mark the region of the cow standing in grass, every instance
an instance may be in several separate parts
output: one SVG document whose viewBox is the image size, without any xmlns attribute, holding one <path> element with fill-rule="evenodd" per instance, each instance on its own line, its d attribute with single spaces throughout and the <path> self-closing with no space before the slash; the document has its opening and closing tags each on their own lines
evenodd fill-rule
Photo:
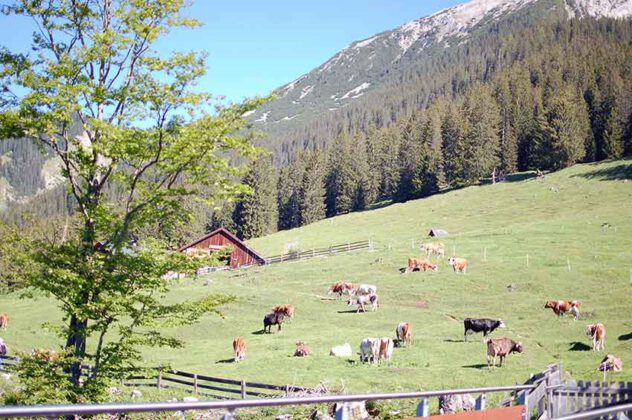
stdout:
<svg viewBox="0 0 632 420">
<path fill-rule="evenodd" d="M 483 332 L 483 341 L 485 342 L 486 338 L 497 328 L 505 328 L 506 326 L 501 319 L 495 320 L 483 318 L 481 319 L 469 318 L 464 319 L 464 341 L 467 342 L 468 335 L 476 333 Z"/>
<path fill-rule="evenodd" d="M 263 322 L 264 324 L 263 332 L 271 333 L 271 327 L 274 325 L 278 325 L 278 330 L 276 331 L 281 331 L 281 327 L 284 321 L 284 314 L 279 314 L 271 313 L 264 316 Z"/>
<path fill-rule="evenodd" d="M 234 359 L 235 363 L 245 359 L 246 354 L 245 351 L 245 342 L 243 338 L 241 337 L 236 337 L 233 341 Z"/>
<path fill-rule="evenodd" d="M 377 294 L 372 294 L 370 295 L 362 295 L 351 297 L 347 302 L 348 306 L 357 306 L 357 310 L 356 313 L 359 313 L 361 309 L 363 313 L 366 312 L 365 305 L 371 305 L 372 311 L 376 311 L 379 307 L 378 296 Z"/>
<path fill-rule="evenodd" d="M 523 353 L 523 347 L 522 343 L 506 338 L 493 339 L 489 338 L 486 340 L 487 348 L 487 364 L 490 369 L 494 368 L 496 364 L 496 357 L 500 357 L 500 365 L 502 368 L 502 364 L 505 357 L 513 352 Z"/>
<path fill-rule="evenodd" d="M 449 263 L 453 268 L 454 272 L 457 273 L 461 272 L 461 273 L 465 274 L 467 269 L 468 263 L 466 259 L 462 258 L 454 257 L 454 256 L 449 259 Z"/>
<path fill-rule="evenodd" d="M 597 323 L 595 324 L 591 324 L 587 326 L 586 334 L 592 338 L 593 342 L 593 351 L 599 351 L 605 349 L 605 339 L 606 333 L 605 326 L 601 323 Z"/>
<path fill-rule="evenodd" d="M 445 249 L 444 244 L 439 242 L 440 243 L 423 243 L 419 246 L 421 250 L 426 252 L 427 256 L 429 256 L 432 254 L 436 254 L 438 257 L 443 258 L 445 254 Z"/>
<path fill-rule="evenodd" d="M 555 314 L 561 317 L 566 313 L 570 313 L 574 316 L 574 321 L 578 319 L 580 314 L 579 309 L 581 305 L 581 302 L 574 300 L 565 301 L 563 300 L 551 300 L 546 302 L 544 308 L 548 308 L 552 309 Z"/>
<path fill-rule="evenodd" d="M 0 314 L 0 329 L 5 330 L 7 329 L 9 322 L 9 317 L 7 313 L 4 313 Z"/>
<path fill-rule="evenodd" d="M 288 317 L 292 319 L 294 315 L 294 307 L 291 305 L 287 304 L 283 304 L 281 305 L 276 305 L 276 306 L 272 308 L 272 312 L 276 314 L 281 314 Z"/>
<path fill-rule="evenodd" d="M 396 330 L 396 336 L 400 344 L 407 345 L 412 343 L 412 329 L 411 325 L 407 322 L 402 322 L 397 325 Z"/>
</svg>

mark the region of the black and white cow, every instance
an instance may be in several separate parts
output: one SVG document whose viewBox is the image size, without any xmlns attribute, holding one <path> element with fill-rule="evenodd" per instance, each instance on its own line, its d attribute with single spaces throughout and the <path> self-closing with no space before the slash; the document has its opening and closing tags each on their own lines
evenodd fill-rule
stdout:
<svg viewBox="0 0 632 420">
<path fill-rule="evenodd" d="M 464 341 L 467 342 L 468 335 L 476 333 L 483 332 L 483 341 L 491 333 L 498 328 L 505 328 L 506 326 L 501 319 L 495 320 L 483 318 L 482 319 L 470 318 L 466 318 L 464 321 Z"/>
</svg>

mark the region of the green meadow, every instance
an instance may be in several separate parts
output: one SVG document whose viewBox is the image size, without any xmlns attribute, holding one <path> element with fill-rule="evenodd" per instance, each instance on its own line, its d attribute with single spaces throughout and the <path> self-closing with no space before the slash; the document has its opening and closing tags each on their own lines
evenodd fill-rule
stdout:
<svg viewBox="0 0 632 420">
<path fill-rule="evenodd" d="M 279 384 L 314 386 L 324 381 L 332 389 L 358 392 L 432 389 L 521 383 L 551 363 L 559 363 L 577 379 L 593 380 L 602 378 L 596 369 L 606 352 L 622 357 L 625 371 L 609 375 L 612 380 L 632 380 L 632 160 L 578 166 L 537 179 L 530 174 L 517 174 L 504 183 L 477 186 L 446 192 L 433 197 L 342 216 L 250 241 L 251 245 L 263 255 L 281 254 L 290 243 L 302 250 L 371 239 L 375 249 L 179 280 L 167 299 L 175 301 L 193 299 L 209 293 L 235 294 L 237 301 L 222 308 L 223 318 L 211 314 L 195 325 L 170 331 L 187 342 L 183 349 L 147 349 L 143 354 L 148 365 L 168 364 L 177 369 L 209 375 Z M 13 353 L 37 347 L 53 347 L 57 340 L 41 324 L 60 321 L 60 313 L 51 301 L 22 299 L 17 294 L 0 297 L 0 310 L 11 316 L 9 329 L 0 333 Z M 351 359 L 329 357 L 329 348 L 348 342 L 356 352 L 363 337 L 395 337 L 395 326 L 403 320 L 412 323 L 414 344 L 406 348 L 396 348 L 391 362 L 375 366 L 360 364 L 356 355 Z M 509 355 L 504 366 L 491 371 L 486 368 L 486 350 L 480 334 L 463 343 L 463 318 L 467 317 L 501 318 L 508 328 L 494 332 L 495 337 L 506 336 L 524 342 L 525 353 Z M 377 285 L 380 299 L 379 311 L 356 314 L 343 302 L 325 294 L 329 285 L 340 280 Z M 440 239 L 446 245 L 446 258 L 438 261 L 440 272 L 400 274 L 410 256 L 421 256 L 418 246 L 432 226 L 446 229 L 450 235 Z M 290 303 L 296 307 L 295 318 L 283 326 L 281 333 L 261 334 L 262 318 L 275 304 Z M 543 305 L 548 299 L 576 299 L 582 301 L 582 317 L 577 323 L 569 317 L 558 318 Z M 590 350 L 585 325 L 600 321 L 607 327 L 606 351 L 598 354 Z M 248 347 L 245 361 L 232 364 L 232 339 L 242 335 Z M 466 275 L 455 274 L 446 261 L 453 253 L 470 261 Z M 310 345 L 315 355 L 307 358 L 291 357 L 298 340 Z"/>
</svg>

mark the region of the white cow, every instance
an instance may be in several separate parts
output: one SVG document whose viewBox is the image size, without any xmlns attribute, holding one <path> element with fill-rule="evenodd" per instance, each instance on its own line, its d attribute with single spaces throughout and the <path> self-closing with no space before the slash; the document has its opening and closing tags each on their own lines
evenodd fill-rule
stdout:
<svg viewBox="0 0 632 420">
<path fill-rule="evenodd" d="M 352 297 L 347 301 L 347 306 L 357 306 L 357 313 L 361 311 L 366 312 L 365 305 L 371 305 L 373 311 L 376 311 L 379 307 L 378 294 L 371 294 L 369 295 L 360 295 Z"/>
<path fill-rule="evenodd" d="M 360 348 L 360 362 L 366 362 L 377 363 L 379 359 L 380 341 L 379 339 L 371 338 L 364 338 L 361 343 Z"/>
<path fill-rule="evenodd" d="M 367 295 L 376 294 L 377 292 L 377 287 L 374 285 L 365 284 L 361 284 L 356 288 L 352 289 L 350 293 L 351 296 Z"/>
<path fill-rule="evenodd" d="M 345 343 L 345 344 L 337 346 L 332 347 L 330 351 L 330 355 L 332 356 L 339 357 L 348 357 L 352 356 L 352 349 L 350 344 L 349 343 Z"/>
</svg>

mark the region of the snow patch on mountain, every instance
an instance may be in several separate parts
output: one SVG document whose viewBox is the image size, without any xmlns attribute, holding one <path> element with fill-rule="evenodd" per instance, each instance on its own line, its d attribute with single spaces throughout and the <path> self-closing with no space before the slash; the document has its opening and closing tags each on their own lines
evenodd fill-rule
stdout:
<svg viewBox="0 0 632 420">
<path fill-rule="evenodd" d="M 281 91 L 283 92 L 282 96 L 286 96 L 289 93 L 293 91 L 297 84 L 298 84 L 304 79 L 308 76 L 307 75 L 303 75 L 293 81 L 282 87 L 281 86 Z"/>
<path fill-rule="evenodd" d="M 360 92 L 366 89 L 370 86 L 370 83 L 366 82 L 365 82 L 360 85 L 349 91 L 339 99 L 348 99 L 351 95 L 353 99 L 354 98 L 359 97 Z"/>
<path fill-rule="evenodd" d="M 245 118 L 255 113 L 257 111 L 255 110 L 249 110 L 251 111 L 247 111 L 242 114 L 242 117 Z"/>
<path fill-rule="evenodd" d="M 255 122 L 266 122 L 270 113 L 270 111 L 268 111 L 264 113 L 260 118 L 255 120 Z"/>
<path fill-rule="evenodd" d="M 374 41 L 380 37 L 378 36 L 374 36 L 372 37 L 362 41 L 356 42 L 358 43 L 353 44 L 352 48 L 354 49 L 358 49 L 363 48 L 369 45 Z"/>
<path fill-rule="evenodd" d="M 579 17 L 579 18 L 587 16 L 598 17 L 621 18 L 632 16 L 632 1 L 628 0 L 565 0 L 565 8 L 570 18 Z"/>
<path fill-rule="evenodd" d="M 300 114 L 295 114 L 297 115 L 290 116 L 286 116 L 279 120 L 274 121 L 274 123 L 279 123 L 285 121 L 290 121 L 298 116 Z"/>
<path fill-rule="evenodd" d="M 308 95 L 313 91 L 314 87 L 314 85 L 307 85 L 309 86 L 305 86 L 302 90 L 299 99 L 303 99 L 304 97 Z"/>
</svg>

